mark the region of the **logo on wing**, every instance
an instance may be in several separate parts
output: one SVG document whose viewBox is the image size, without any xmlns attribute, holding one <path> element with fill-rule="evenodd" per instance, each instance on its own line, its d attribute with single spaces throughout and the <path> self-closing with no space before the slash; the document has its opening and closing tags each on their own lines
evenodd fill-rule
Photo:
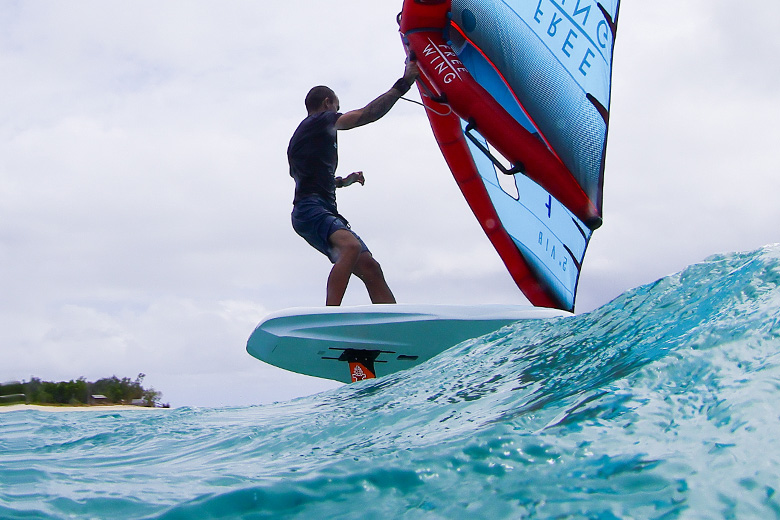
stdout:
<svg viewBox="0 0 780 520">
<path fill-rule="evenodd" d="M 449 45 L 443 44 L 437 44 L 429 38 L 428 43 L 423 52 L 424 56 L 433 69 L 446 85 L 457 79 L 462 80 L 462 74 L 467 73 L 467 70 L 454 51 Z"/>
</svg>

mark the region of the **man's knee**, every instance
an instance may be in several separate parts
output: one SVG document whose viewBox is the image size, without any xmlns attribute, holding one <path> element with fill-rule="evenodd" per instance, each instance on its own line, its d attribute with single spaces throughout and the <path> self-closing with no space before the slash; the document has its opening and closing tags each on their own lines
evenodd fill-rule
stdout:
<svg viewBox="0 0 780 520">
<path fill-rule="evenodd" d="M 355 274 L 362 279 L 370 279 L 383 278 L 383 272 L 381 266 L 371 254 L 365 251 L 359 258 Z"/>
<path fill-rule="evenodd" d="M 346 257 L 358 259 L 359 256 L 362 250 L 362 245 L 352 233 L 346 230 L 338 230 L 329 236 L 329 240 L 338 260 L 339 258 Z"/>
</svg>

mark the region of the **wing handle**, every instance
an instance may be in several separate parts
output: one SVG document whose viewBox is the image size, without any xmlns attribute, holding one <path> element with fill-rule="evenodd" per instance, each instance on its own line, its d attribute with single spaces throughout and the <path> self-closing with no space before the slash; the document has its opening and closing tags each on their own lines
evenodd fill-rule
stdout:
<svg viewBox="0 0 780 520">
<path fill-rule="evenodd" d="M 511 168 L 506 168 L 490 151 L 483 143 L 472 134 L 472 131 L 476 130 L 476 125 L 472 118 L 465 128 L 465 135 L 483 154 L 489 158 L 496 168 L 498 168 L 504 175 L 512 175 L 525 172 L 525 167 L 523 163 L 519 162 L 511 166 Z"/>
</svg>

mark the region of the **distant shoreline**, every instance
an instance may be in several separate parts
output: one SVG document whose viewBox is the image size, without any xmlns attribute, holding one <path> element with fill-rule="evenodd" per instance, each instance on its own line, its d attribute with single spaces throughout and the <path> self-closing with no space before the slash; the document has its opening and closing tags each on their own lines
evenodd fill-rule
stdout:
<svg viewBox="0 0 780 520">
<path fill-rule="evenodd" d="M 148 411 L 155 410 L 171 410 L 172 408 L 149 407 L 128 405 L 104 405 L 66 406 L 27 404 L 14 404 L 8 405 L 0 406 L 0 413 L 21 410 L 35 410 L 53 412 L 91 411 L 116 411 L 139 410 L 144 410 Z"/>
</svg>

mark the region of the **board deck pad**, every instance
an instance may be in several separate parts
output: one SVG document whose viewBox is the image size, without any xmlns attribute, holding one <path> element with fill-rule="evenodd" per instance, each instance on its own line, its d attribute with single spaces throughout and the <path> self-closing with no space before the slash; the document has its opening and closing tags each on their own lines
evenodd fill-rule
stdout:
<svg viewBox="0 0 780 520">
<path fill-rule="evenodd" d="M 286 370 L 347 383 L 382 376 L 415 366 L 464 341 L 484 335 L 517 321 L 531 319 L 546 319 L 572 315 L 568 312 L 552 309 L 511 305 L 424 305 L 397 304 L 343 307 L 293 308 L 270 314 L 260 323 L 250 337 L 246 347 L 249 354 L 262 361 Z"/>
</svg>

